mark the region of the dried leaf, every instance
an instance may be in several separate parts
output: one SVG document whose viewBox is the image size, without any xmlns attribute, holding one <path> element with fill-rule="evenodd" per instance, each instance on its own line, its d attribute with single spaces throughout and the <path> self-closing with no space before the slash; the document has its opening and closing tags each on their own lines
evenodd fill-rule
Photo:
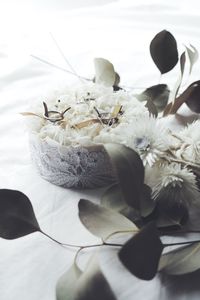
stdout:
<svg viewBox="0 0 200 300">
<path fill-rule="evenodd" d="M 175 101 L 170 111 L 171 114 L 175 114 L 184 102 L 185 103 L 186 103 L 189 108 L 194 112 L 196 113 L 200 113 L 200 81 L 197 81 L 193 83 L 175 100 Z"/>
<path fill-rule="evenodd" d="M 150 50 L 151 56 L 154 62 L 162 74 L 166 73 L 173 69 L 177 63 L 178 61 L 178 55 L 177 44 L 175 39 L 173 35 L 169 32 L 165 30 L 163 30 L 156 35 L 151 42 L 150 46 Z"/>
<path fill-rule="evenodd" d="M 152 114 L 157 116 L 157 111 L 159 112 L 163 110 L 166 106 L 168 101 L 169 95 L 169 89 L 167 85 L 165 84 L 157 84 L 159 85 L 155 85 L 148 88 L 136 97 L 141 101 L 147 101 L 147 103 L 146 107 L 148 108 L 148 105 L 150 109 L 150 113 L 152 110 Z M 149 100 L 149 105 L 148 103 Z M 153 105 L 152 103 L 153 101 Z"/>
<path fill-rule="evenodd" d="M 163 112 L 163 117 L 167 116 L 170 112 L 171 109 L 173 105 L 173 103 L 172 102 L 168 103 L 168 104 L 165 108 Z"/>
<path fill-rule="evenodd" d="M 30 112 L 21 112 L 20 114 L 24 116 L 36 116 L 42 118 L 44 117 L 37 114 Z"/>
<path fill-rule="evenodd" d="M 157 271 L 160 258 L 164 247 L 160 239 L 158 231 L 154 222 L 147 225 L 141 229 L 139 233 L 138 233 L 127 242 L 122 248 L 119 253 L 119 257 L 121 261 L 130 272 L 137 277 L 144 280 L 151 280 L 155 276 Z"/>
<path fill-rule="evenodd" d="M 101 123 L 99 119 L 89 119 L 91 120 L 87 120 L 76 124 L 71 127 L 73 127 L 79 129 L 81 129 L 85 127 L 90 126 L 96 123 Z"/>
<path fill-rule="evenodd" d="M 1 189 L 0 192 L 0 236 L 5 239 L 15 239 L 29 234 L 41 230 L 36 219 L 31 202 L 30 201 L 27 196 L 20 192 L 15 190 Z"/>
<path fill-rule="evenodd" d="M 129 148 L 119 144 L 105 144 L 104 146 L 110 158 L 116 172 L 120 185 L 123 195 L 124 199 L 128 205 L 138 210 L 140 209 L 140 196 L 143 185 L 144 177 L 144 169 L 142 161 L 137 153 L 133 150 Z"/>
<path fill-rule="evenodd" d="M 81 199 L 78 206 L 79 208 L 79 217 L 84 226 L 93 234 L 105 240 L 111 235 L 116 232 L 125 231 L 133 231 L 131 232 L 137 231 L 137 227 L 132 222 L 122 215 L 110 209 L 108 209 L 102 206 L 95 204 L 88 200 Z"/>
<path fill-rule="evenodd" d="M 190 67 L 189 74 L 191 74 L 194 64 L 195 64 L 199 57 L 198 51 L 194 46 L 190 44 L 190 48 L 186 46 L 185 45 L 187 52 L 190 62 Z"/>
<path fill-rule="evenodd" d="M 180 73 L 176 82 L 173 89 L 172 90 L 169 96 L 169 102 L 174 102 L 175 100 L 181 85 L 182 81 L 185 68 L 186 59 L 186 55 L 185 52 L 183 52 L 180 58 Z"/>
</svg>

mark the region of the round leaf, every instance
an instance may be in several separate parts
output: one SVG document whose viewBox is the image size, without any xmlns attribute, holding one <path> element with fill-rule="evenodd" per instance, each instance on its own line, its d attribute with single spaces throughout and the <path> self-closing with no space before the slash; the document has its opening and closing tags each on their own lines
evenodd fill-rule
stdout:
<svg viewBox="0 0 200 300">
<path fill-rule="evenodd" d="M 160 70 L 161 74 L 167 73 L 168 72 L 174 68 L 178 61 L 178 55 L 177 44 L 175 39 L 173 35 L 169 32 L 165 30 L 163 30 L 156 35 L 151 42 L 150 47 L 150 53 L 153 60 L 159 70 Z"/>
<path fill-rule="evenodd" d="M 114 86 L 115 84 L 116 79 L 117 81 L 116 75 L 113 64 L 111 63 L 107 60 L 103 58 L 96 58 L 94 59 L 95 73 L 95 82 L 99 84 L 102 84 L 106 86 Z"/>
<path fill-rule="evenodd" d="M 7 239 L 15 239 L 29 234 L 40 230 L 39 226 L 34 213 L 32 205 L 28 197 L 21 192 L 15 190 L 1 189 L 0 192 L 0 237 Z"/>
<path fill-rule="evenodd" d="M 127 242 L 122 248 L 119 253 L 119 257 L 121 261 L 130 272 L 137 277 L 144 280 L 151 280 L 155 276 L 157 271 L 160 258 L 164 247 L 160 239 L 158 231 L 154 222 L 147 225 L 138 233 Z"/>
</svg>

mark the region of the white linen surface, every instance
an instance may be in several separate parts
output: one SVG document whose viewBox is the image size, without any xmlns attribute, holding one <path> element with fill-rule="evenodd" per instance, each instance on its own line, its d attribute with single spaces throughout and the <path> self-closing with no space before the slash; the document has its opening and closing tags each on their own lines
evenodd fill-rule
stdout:
<svg viewBox="0 0 200 300">
<path fill-rule="evenodd" d="M 61 242 L 84 244 L 94 243 L 97 239 L 88 232 L 80 223 L 77 213 L 77 203 L 80 198 L 87 198 L 98 202 L 102 190 L 94 191 L 81 191 L 68 190 L 52 185 L 40 178 L 32 164 L 29 153 L 28 138 L 23 119 L 19 112 L 27 111 L 29 106 L 39 99 L 43 100 L 55 90 L 63 90 L 65 86 L 73 83 L 78 80 L 67 73 L 60 71 L 33 59 L 29 54 L 33 54 L 50 61 L 64 68 L 70 69 L 58 52 L 49 33 L 53 34 L 68 59 L 79 74 L 88 77 L 93 77 L 93 57 L 103 57 L 112 61 L 121 76 L 123 86 L 147 87 L 159 82 L 159 74 L 150 57 L 148 48 L 151 40 L 156 33 L 164 29 L 171 31 L 179 41 L 180 51 L 185 43 L 191 43 L 200 49 L 200 3 L 196 0 L 187 1 L 171 0 L 166 1 L 152 0 L 122 0 L 109 2 L 105 0 L 69 1 L 38 1 L 6 1 L 0 0 L 0 138 L 0 170 L 1 188 L 17 189 L 29 196 L 42 229 Z M 40 300 L 55 300 L 55 285 L 61 274 L 67 270 L 73 260 L 74 251 L 62 248 L 37 232 L 21 239 L 10 241 L 0 239 L 0 300 Z M 116 252 L 106 249 L 101 256 L 102 268 L 118 299 L 122 300 L 145 299 L 149 300 L 164 299 L 200 299 L 200 288 L 198 281 L 200 273 L 180 277 L 160 276 L 149 282 L 136 279 L 117 261 Z M 177 75 L 176 70 L 170 75 L 163 76 L 162 81 L 173 82 Z M 191 80 L 199 80 L 199 63 L 195 67 Z"/>
</svg>

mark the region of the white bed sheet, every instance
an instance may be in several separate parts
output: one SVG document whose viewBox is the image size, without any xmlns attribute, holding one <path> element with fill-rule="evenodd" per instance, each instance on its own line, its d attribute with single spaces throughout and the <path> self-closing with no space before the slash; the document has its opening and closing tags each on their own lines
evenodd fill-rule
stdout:
<svg viewBox="0 0 200 300">
<path fill-rule="evenodd" d="M 20 190 L 30 197 L 37 217 L 43 230 L 59 241 L 71 243 L 92 243 L 97 240 L 80 223 L 77 213 L 77 204 L 79 199 L 84 197 L 98 202 L 102 190 L 94 191 L 77 191 L 67 190 L 54 186 L 40 178 L 31 162 L 28 144 L 28 138 L 23 119 L 19 112 L 27 111 L 29 104 L 39 99 L 43 100 L 55 89 L 62 89 L 78 80 L 72 76 L 43 64 L 33 59 L 30 54 L 37 55 L 63 67 L 68 68 L 60 56 L 49 34 L 51 31 L 68 59 L 80 75 L 92 77 L 93 71 L 93 57 L 103 57 L 112 61 L 122 78 L 122 84 L 129 86 L 146 87 L 159 82 L 159 74 L 150 57 L 148 48 L 151 40 L 156 33 L 164 29 L 171 31 L 180 43 L 180 49 L 184 43 L 191 43 L 200 49 L 200 5 L 198 0 L 185 1 L 173 0 L 163 1 L 149 0 L 89 1 L 49 1 L 0 1 L 0 137 L 0 187 Z M 21 239 L 10 241 L 0 239 L 0 300 L 7 300 L 55 300 L 55 286 L 58 278 L 71 265 L 75 253 L 71 250 L 64 249 L 37 232 Z M 174 277 L 157 277 L 149 283 L 139 280 L 130 275 L 116 259 L 116 253 L 107 248 L 101 256 L 103 270 L 118 299 L 122 300 L 145 299 L 149 300 L 166 299 L 200 299 L 199 272 L 190 276 Z M 162 81 L 173 82 L 176 75 L 174 71 L 173 75 L 164 75 Z M 199 79 L 199 63 L 195 68 L 191 80 Z"/>
</svg>

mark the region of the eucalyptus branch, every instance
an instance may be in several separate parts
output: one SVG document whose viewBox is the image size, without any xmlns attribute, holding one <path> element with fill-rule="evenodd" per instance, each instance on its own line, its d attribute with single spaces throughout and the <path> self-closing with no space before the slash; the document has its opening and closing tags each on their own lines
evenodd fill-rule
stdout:
<svg viewBox="0 0 200 300">
<path fill-rule="evenodd" d="M 60 245 L 60 246 L 74 248 L 79 248 L 79 250 L 83 250 L 83 249 L 99 247 L 104 246 L 120 247 L 124 245 L 122 244 L 112 243 L 108 243 L 104 241 L 102 241 L 102 243 L 87 245 L 82 245 L 74 244 L 64 243 L 60 242 L 53 238 L 49 235 L 42 231 L 40 231 L 40 232 L 54 242 Z"/>
</svg>

